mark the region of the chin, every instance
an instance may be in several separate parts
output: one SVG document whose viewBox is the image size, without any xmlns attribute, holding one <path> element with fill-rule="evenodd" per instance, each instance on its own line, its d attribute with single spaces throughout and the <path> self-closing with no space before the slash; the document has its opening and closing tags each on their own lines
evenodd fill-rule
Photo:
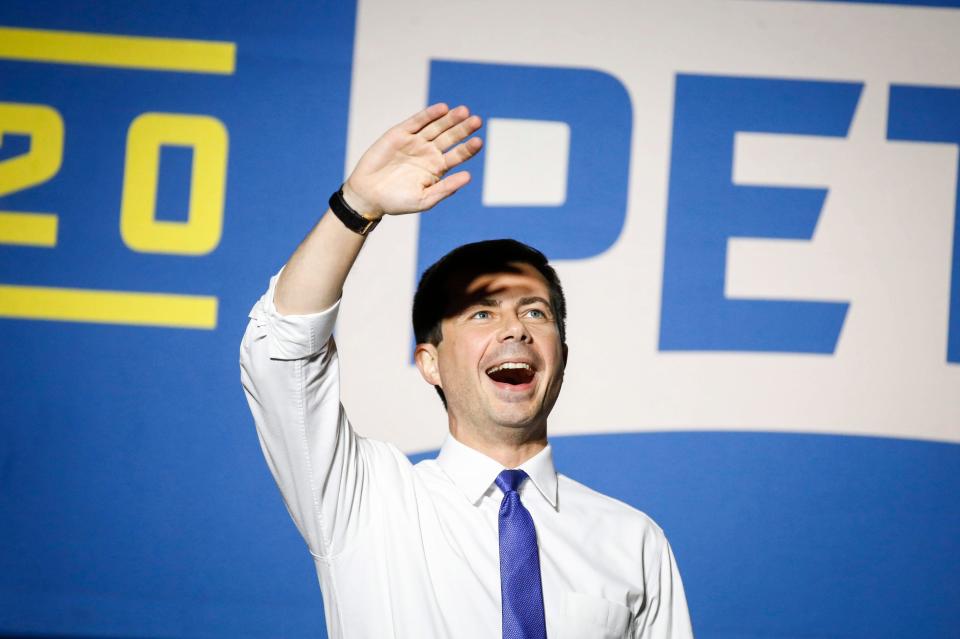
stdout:
<svg viewBox="0 0 960 639">
<path fill-rule="evenodd" d="M 500 426 L 519 429 L 529 429 L 540 423 L 545 421 L 545 416 L 541 416 L 536 410 L 511 410 L 507 409 L 493 412 L 492 420 Z"/>
</svg>

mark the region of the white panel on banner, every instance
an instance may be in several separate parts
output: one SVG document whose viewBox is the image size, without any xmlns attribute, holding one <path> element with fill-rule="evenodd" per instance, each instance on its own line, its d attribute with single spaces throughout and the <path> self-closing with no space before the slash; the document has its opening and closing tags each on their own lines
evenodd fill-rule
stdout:
<svg viewBox="0 0 960 639">
<path fill-rule="evenodd" d="M 564 122 L 554 122 L 500 118 L 491 118 L 486 122 L 484 164 L 484 177 L 482 187 L 482 203 L 486 206 L 526 205 L 557 206 L 563 204 L 566 198 L 570 131 L 569 126 Z"/>
<path fill-rule="evenodd" d="M 420 108 L 440 85 L 430 72 L 439 64 L 520 66 L 559 70 L 572 78 L 567 109 L 585 117 L 569 126 L 568 200 L 579 184 L 576 171 L 610 165 L 628 169 L 625 219 L 605 243 L 556 260 L 568 296 L 570 357 L 564 389 L 549 425 L 553 434 L 656 430 L 769 430 L 876 435 L 960 442 L 960 364 L 947 361 L 952 247 L 957 170 L 957 146 L 887 139 L 890 88 L 899 84 L 960 87 L 960 14 L 954 10 L 833 3 L 737 2 L 552 3 L 547 11 L 542 4 L 449 2 L 438 12 L 434 3 L 363 0 L 359 5 L 348 146 L 347 170 L 378 133 Z M 737 301 L 766 305 L 779 301 L 836 313 L 832 338 L 811 346 L 776 345 L 777 323 L 767 326 L 774 337 L 754 333 L 735 336 L 686 333 L 690 346 L 677 347 L 670 337 L 677 307 L 666 308 L 667 282 L 689 264 L 683 255 L 670 262 L 666 247 L 674 209 L 697 183 L 697 145 L 675 146 L 671 136 L 684 135 L 682 110 L 692 106 L 737 114 L 724 100 L 704 107 L 677 92 L 715 82 L 731 84 L 757 78 L 761 94 L 804 83 L 838 98 L 832 132 L 738 130 L 727 157 L 730 192 L 763 197 L 765 187 L 800 198 L 825 190 L 819 216 L 795 223 L 777 206 L 752 211 L 754 224 L 771 224 L 770 233 L 728 231 L 709 281 L 716 281 L 720 306 Z M 399 443 L 408 452 L 437 446 L 447 427 L 440 403 L 411 365 L 410 310 L 427 216 L 445 216 L 452 205 L 444 203 L 428 214 L 388 220 L 371 239 L 347 286 L 338 335 L 345 364 L 344 402 L 361 433 Z M 630 138 L 628 158 L 602 148 L 582 150 L 591 135 L 589 115 L 602 121 L 605 102 L 577 89 L 578 77 L 591 72 L 625 88 L 633 112 L 621 134 Z M 516 195 L 498 170 L 510 166 L 497 149 L 504 123 L 493 121 L 485 182 L 467 187 L 482 190 L 487 206 Z M 598 211 L 582 210 L 585 225 L 596 222 Z M 480 95 L 490 87 L 478 83 L 463 89 Z M 483 116 L 524 119 L 514 113 L 479 113 Z M 522 117 L 559 121 L 546 112 Z M 375 332 L 364 319 L 383 317 Z M 560 240 L 575 253 L 577 237 Z M 817 100 L 818 108 L 834 109 L 830 100 Z M 378 402 L 367 401 L 370 388 L 377 388 Z M 679 168 L 692 180 L 681 184 Z M 491 215 L 483 206 L 474 216 Z"/>
</svg>

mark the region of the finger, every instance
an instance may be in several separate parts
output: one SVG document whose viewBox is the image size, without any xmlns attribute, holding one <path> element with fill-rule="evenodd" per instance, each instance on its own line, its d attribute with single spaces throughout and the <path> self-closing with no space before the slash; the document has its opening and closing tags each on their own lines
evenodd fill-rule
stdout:
<svg viewBox="0 0 960 639">
<path fill-rule="evenodd" d="M 474 156 L 481 150 L 483 143 L 482 138 L 474 137 L 455 147 L 443 155 L 443 157 L 447 170 L 454 168 Z"/>
<path fill-rule="evenodd" d="M 469 109 L 462 105 L 451 110 L 442 117 L 436 119 L 421 130 L 420 135 L 427 140 L 432 141 L 447 130 L 465 120 L 469 117 Z"/>
<path fill-rule="evenodd" d="M 447 176 L 436 184 L 425 190 L 421 203 L 421 210 L 426 210 L 431 208 L 444 199 L 448 197 L 465 185 L 470 182 L 471 178 L 469 172 L 462 171 Z"/>
<path fill-rule="evenodd" d="M 444 103 L 436 103 L 420 111 L 398 125 L 403 130 L 409 133 L 414 134 L 418 132 L 424 127 L 438 118 L 447 114 L 450 108 Z"/>
<path fill-rule="evenodd" d="M 447 130 L 438 136 L 434 141 L 435 145 L 442 150 L 448 149 L 458 143 L 464 140 L 477 131 L 482 125 L 482 119 L 475 115 L 468 118 L 459 124 Z"/>
</svg>

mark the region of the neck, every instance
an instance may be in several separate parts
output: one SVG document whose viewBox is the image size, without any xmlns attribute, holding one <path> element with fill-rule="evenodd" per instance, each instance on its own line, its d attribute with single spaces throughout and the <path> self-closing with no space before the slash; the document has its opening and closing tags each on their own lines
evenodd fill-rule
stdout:
<svg viewBox="0 0 960 639">
<path fill-rule="evenodd" d="M 542 451 L 547 446 L 546 423 L 531 430 L 513 427 L 493 426 L 493 432 L 488 432 L 482 429 L 466 428 L 460 426 L 452 418 L 449 423 L 450 433 L 461 443 L 497 461 L 506 468 L 515 468 Z"/>
</svg>

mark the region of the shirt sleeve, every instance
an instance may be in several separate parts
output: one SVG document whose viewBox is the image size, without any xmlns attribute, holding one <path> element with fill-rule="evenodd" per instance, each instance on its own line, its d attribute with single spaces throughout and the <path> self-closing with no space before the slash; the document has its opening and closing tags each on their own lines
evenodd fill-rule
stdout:
<svg viewBox="0 0 960 639">
<path fill-rule="evenodd" d="M 646 604 L 643 611 L 636 618 L 631 636 L 635 639 L 693 639 L 693 633 L 683 586 L 673 552 L 663 532 L 659 530 L 659 550 L 651 563 L 653 567 L 645 580 L 645 588 Z"/>
<path fill-rule="evenodd" d="M 314 557 L 327 557 L 342 549 L 352 530 L 359 524 L 365 482 L 364 440 L 355 434 L 340 403 L 340 386 L 338 356 L 332 333 L 340 302 L 323 312 L 307 315 L 281 315 L 273 304 L 276 276 L 271 279 L 268 290 L 252 308 L 240 352 L 241 380 L 255 422 L 261 448 L 288 510 Z"/>
</svg>

